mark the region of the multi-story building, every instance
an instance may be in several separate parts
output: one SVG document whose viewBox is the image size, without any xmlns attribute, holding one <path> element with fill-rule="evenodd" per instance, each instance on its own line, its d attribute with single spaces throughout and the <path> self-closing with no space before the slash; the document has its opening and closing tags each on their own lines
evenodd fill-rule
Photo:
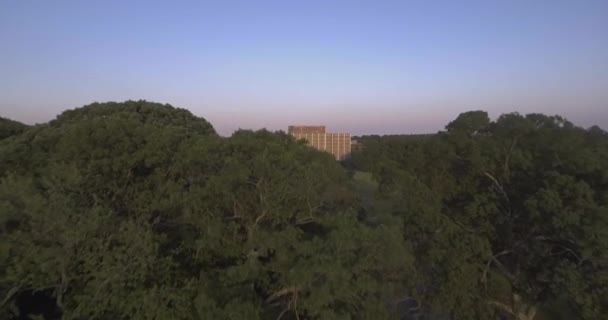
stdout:
<svg viewBox="0 0 608 320">
<path fill-rule="evenodd" d="M 302 139 L 306 140 L 308 144 L 319 150 L 325 151 L 330 153 L 338 160 L 344 160 L 350 156 L 351 150 L 351 137 L 350 133 L 327 133 L 324 126 L 288 126 L 288 133 L 298 139 Z"/>
</svg>

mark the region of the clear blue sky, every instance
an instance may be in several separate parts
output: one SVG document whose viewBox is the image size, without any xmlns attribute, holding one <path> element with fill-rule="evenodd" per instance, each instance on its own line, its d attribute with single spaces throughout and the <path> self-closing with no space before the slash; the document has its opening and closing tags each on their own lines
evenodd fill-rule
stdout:
<svg viewBox="0 0 608 320">
<path fill-rule="evenodd" d="M 195 114 L 207 118 L 224 135 L 237 128 L 285 129 L 288 124 L 325 124 L 333 131 L 349 131 L 355 133 L 401 133 L 437 131 L 460 112 L 473 109 L 486 109 L 493 117 L 509 111 L 561 114 L 582 126 L 597 124 L 608 129 L 608 0 L 478 1 L 247 1 L 43 1 L 3 0 L 0 4 L 0 115 L 30 123 L 47 121 L 63 110 L 98 101 L 143 99 L 162 102 L 189 109 Z"/>
</svg>

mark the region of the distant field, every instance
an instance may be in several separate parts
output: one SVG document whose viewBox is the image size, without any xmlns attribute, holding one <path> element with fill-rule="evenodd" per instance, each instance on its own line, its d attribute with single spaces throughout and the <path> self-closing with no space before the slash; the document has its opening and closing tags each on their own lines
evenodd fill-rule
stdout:
<svg viewBox="0 0 608 320">
<path fill-rule="evenodd" d="M 377 191 L 379 185 L 370 172 L 359 171 L 355 171 L 353 178 L 353 183 L 356 191 L 361 198 L 363 207 L 370 213 L 376 215 L 380 213 L 387 213 L 392 211 L 390 200 L 377 197 L 376 191 Z"/>
<path fill-rule="evenodd" d="M 372 175 L 370 172 L 356 171 L 354 172 L 353 178 L 355 185 L 358 189 L 362 189 L 359 191 L 369 191 L 373 192 L 377 189 L 378 185 L 378 183 L 374 180 Z"/>
<path fill-rule="evenodd" d="M 363 182 L 376 185 L 377 187 L 377 183 L 373 180 L 372 174 L 369 172 L 359 171 L 355 171 L 355 173 L 353 179 Z"/>
<path fill-rule="evenodd" d="M 378 187 L 378 183 L 374 180 L 372 174 L 369 172 L 355 171 L 353 178 L 354 185 L 356 190 L 361 197 L 364 207 L 371 208 L 374 204 L 374 194 Z"/>
</svg>

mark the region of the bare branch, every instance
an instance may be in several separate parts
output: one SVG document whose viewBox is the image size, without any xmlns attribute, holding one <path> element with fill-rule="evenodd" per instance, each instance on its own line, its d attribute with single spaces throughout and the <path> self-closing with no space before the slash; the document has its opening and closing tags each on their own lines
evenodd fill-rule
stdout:
<svg viewBox="0 0 608 320">
<path fill-rule="evenodd" d="M 297 290 L 294 294 L 294 309 L 296 317 L 297 320 L 300 320 L 299 315 L 297 308 L 298 291 Z"/>
<path fill-rule="evenodd" d="M 504 189 L 501 183 L 493 176 L 488 172 L 484 170 L 484 175 L 490 179 L 498 189 L 506 201 L 508 205 L 508 214 L 512 216 L 512 212 L 510 199 L 507 193 Z"/>
<path fill-rule="evenodd" d="M 254 227 L 257 226 L 260 221 L 267 215 L 267 211 L 266 210 L 262 210 L 264 211 L 257 217 L 256 218 L 254 222 Z"/>
<path fill-rule="evenodd" d="M 266 198 L 264 194 L 260 191 L 259 192 L 259 202 L 262 208 L 262 213 L 258 216 L 256 218 L 253 224 L 249 227 L 247 228 L 249 229 L 248 234 L 248 238 L 251 239 L 254 231 L 257 226 L 260 222 L 267 214 L 268 212 L 266 206 Z M 256 189 L 258 189 L 260 184 L 263 180 L 261 178 L 256 184 Z"/>
<path fill-rule="evenodd" d="M 519 137 L 515 137 L 512 141 L 509 151 L 505 159 L 504 167 L 504 171 L 506 175 L 508 175 L 510 170 L 509 171 L 510 165 L 509 166 L 510 158 L 517 142 L 518 138 Z"/>
<path fill-rule="evenodd" d="M 488 172 L 487 171 L 483 171 L 484 175 L 490 179 L 494 184 L 501 192 L 503 195 L 504 196 L 506 197 L 506 193 L 503 187 L 497 179 Z"/>
<path fill-rule="evenodd" d="M 485 268 L 482 276 L 481 281 L 484 285 L 486 285 L 487 279 L 487 273 L 492 263 L 492 262 L 496 262 L 502 266 L 502 265 L 497 259 L 498 257 L 512 253 L 512 251 L 510 250 L 505 250 L 503 251 L 498 253 L 491 257 L 488 261 Z"/>
<path fill-rule="evenodd" d="M 566 252 L 572 254 L 578 261 L 579 266 L 585 259 L 580 256 L 575 250 L 567 246 L 568 245 L 576 247 L 576 243 L 573 242 L 568 240 L 555 239 L 543 236 L 537 236 L 532 239 L 540 241 L 552 243 L 558 246 Z"/>
<path fill-rule="evenodd" d="M 516 313 L 514 313 L 513 308 L 505 304 L 498 301 L 489 301 L 488 303 L 503 310 L 516 317 L 517 317 Z"/>
<path fill-rule="evenodd" d="M 287 307 L 286 308 L 282 310 L 282 312 L 278 315 L 277 320 L 280 320 L 287 311 L 289 311 L 290 307 L 289 309 L 289 306 Z"/>
<path fill-rule="evenodd" d="M 306 217 L 296 221 L 295 224 L 297 225 L 301 225 L 311 223 L 315 221 L 315 219 L 311 217 Z"/>
<path fill-rule="evenodd" d="M 265 301 L 267 303 L 271 302 L 283 296 L 290 294 L 297 294 L 297 293 L 300 289 L 300 288 L 293 286 L 292 287 L 288 287 L 280 290 L 274 293 L 268 297 Z"/>
<path fill-rule="evenodd" d="M 6 296 L 0 304 L 0 308 L 2 306 L 12 298 L 20 289 L 20 287 L 18 286 L 16 287 L 14 287 L 9 290 Z"/>
</svg>

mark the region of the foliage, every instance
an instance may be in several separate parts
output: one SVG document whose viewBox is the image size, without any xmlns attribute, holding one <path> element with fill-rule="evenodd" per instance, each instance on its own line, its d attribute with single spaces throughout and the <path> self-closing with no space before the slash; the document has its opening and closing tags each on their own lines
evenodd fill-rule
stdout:
<svg viewBox="0 0 608 320">
<path fill-rule="evenodd" d="M 380 184 L 379 189 L 383 197 L 390 200 L 394 207 L 391 211 L 403 221 L 405 238 L 412 243 L 415 253 L 419 287 L 417 295 L 427 313 L 449 314 L 455 319 L 488 319 L 493 312 L 519 319 L 532 319 L 540 307 L 560 304 L 581 319 L 599 319 L 606 312 L 608 287 L 608 139 L 605 132 L 597 127 L 584 130 L 557 116 L 505 114 L 492 123 L 484 112 L 475 111 L 462 114 L 435 136 L 416 139 L 409 137 L 376 139 L 365 145 L 360 157 L 375 165 L 370 167 Z"/>
<path fill-rule="evenodd" d="M 28 126 L 19 122 L 11 120 L 6 118 L 0 117 L 0 140 L 19 134 L 26 130 Z"/>
<path fill-rule="evenodd" d="M 287 135 L 279 133 L 240 131 L 229 138 L 218 137 L 207 122 L 183 110 L 143 101 L 122 103 L 94 104 L 64 113 L 49 123 L 32 128 L 0 146 L 0 238 L 2 246 L 0 288 L 3 297 L 2 312 L 14 315 L 41 314 L 48 318 L 81 319 L 265 319 L 367 319 L 388 318 L 392 310 L 386 305 L 404 292 L 413 271 L 413 260 L 399 225 L 368 225 L 359 215 L 359 204 L 343 169 L 327 154 L 315 151 Z M 43 311 L 30 306 L 42 301 L 49 306 Z"/>
<path fill-rule="evenodd" d="M 14 130 L 0 144 L 0 313 L 10 319 L 302 319 L 398 319 L 421 316 L 431 319 L 532 319 L 541 314 L 546 318 L 599 319 L 608 311 L 608 133 L 597 127 L 584 130 L 557 116 L 506 114 L 492 122 L 484 111 L 465 112 L 435 135 L 379 136 L 360 137 L 363 147 L 343 169 L 329 154 L 319 152 L 285 134 L 266 131 L 238 131 L 228 138 L 219 137 L 208 121 L 171 106 L 142 101 L 120 103 L 98 103 L 65 112 L 49 123 Z"/>
</svg>

